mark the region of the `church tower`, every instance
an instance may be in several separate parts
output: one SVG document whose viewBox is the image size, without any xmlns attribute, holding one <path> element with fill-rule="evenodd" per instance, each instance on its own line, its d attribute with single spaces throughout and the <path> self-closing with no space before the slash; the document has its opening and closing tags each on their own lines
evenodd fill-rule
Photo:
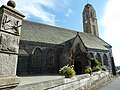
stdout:
<svg viewBox="0 0 120 90">
<path fill-rule="evenodd" d="M 95 10 L 91 4 L 87 4 L 86 6 L 85 4 L 84 10 L 82 14 L 83 18 L 83 28 L 85 33 L 89 33 L 96 36 L 99 36 L 98 27 L 96 15 L 96 11 Z"/>
</svg>

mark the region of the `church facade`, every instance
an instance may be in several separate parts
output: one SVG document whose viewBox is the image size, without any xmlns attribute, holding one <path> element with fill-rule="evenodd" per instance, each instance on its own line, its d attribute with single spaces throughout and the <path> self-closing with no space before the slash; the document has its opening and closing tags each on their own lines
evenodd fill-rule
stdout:
<svg viewBox="0 0 120 90">
<path fill-rule="evenodd" d="M 83 26 L 84 32 L 79 32 L 62 28 L 48 25 L 43 24 L 35 22 L 24 20 L 21 32 L 20 48 L 19 51 L 18 62 L 17 75 L 21 75 L 38 74 L 55 74 L 59 73 L 59 69 L 63 66 L 68 65 L 66 64 L 74 65 L 75 70 L 77 74 L 83 74 L 86 66 L 89 66 L 89 63 L 88 58 L 95 58 L 100 62 L 102 66 L 106 66 L 111 74 L 113 71 L 114 62 L 112 54 L 112 46 L 100 38 L 99 35 L 97 23 L 96 13 L 95 10 L 92 5 L 88 4 L 86 5 L 85 5 L 83 13 Z"/>
</svg>

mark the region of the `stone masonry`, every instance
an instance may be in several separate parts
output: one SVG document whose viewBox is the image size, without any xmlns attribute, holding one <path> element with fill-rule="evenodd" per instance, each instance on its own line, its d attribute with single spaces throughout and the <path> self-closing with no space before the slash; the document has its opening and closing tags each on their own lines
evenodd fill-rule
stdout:
<svg viewBox="0 0 120 90">
<path fill-rule="evenodd" d="M 93 73 L 91 76 L 88 74 L 80 75 L 70 78 L 62 78 L 51 80 L 40 82 L 39 81 L 35 83 L 33 83 L 27 84 L 27 83 L 23 85 L 19 85 L 16 89 L 15 87 L 15 90 L 97 90 L 95 89 L 111 81 L 111 77 L 110 77 L 108 72 L 97 72 Z"/>
<path fill-rule="evenodd" d="M 19 43 L 21 27 L 22 26 L 22 22 L 24 15 L 23 15 L 16 10 L 14 9 L 15 5 L 15 2 L 11 0 L 8 3 L 8 5 L 2 5 L 0 8 L 0 90 L 2 89 L 6 90 L 6 89 L 14 87 L 18 84 L 19 84 L 19 79 L 16 75 L 17 62 L 18 58 Z"/>
</svg>

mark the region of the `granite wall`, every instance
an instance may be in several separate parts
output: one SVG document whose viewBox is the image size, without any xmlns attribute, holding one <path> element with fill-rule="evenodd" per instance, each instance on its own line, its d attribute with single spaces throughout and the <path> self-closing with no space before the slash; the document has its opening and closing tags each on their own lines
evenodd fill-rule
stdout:
<svg viewBox="0 0 120 90">
<path fill-rule="evenodd" d="M 104 84 L 105 84 L 111 80 L 111 77 L 110 77 L 108 72 L 96 72 L 94 73 L 90 76 L 89 74 L 79 75 L 72 78 L 63 78 L 49 81 L 41 82 L 40 83 L 28 84 L 20 86 L 19 85 L 16 89 L 15 87 L 15 90 L 94 90 L 99 87 L 103 85 Z"/>
</svg>

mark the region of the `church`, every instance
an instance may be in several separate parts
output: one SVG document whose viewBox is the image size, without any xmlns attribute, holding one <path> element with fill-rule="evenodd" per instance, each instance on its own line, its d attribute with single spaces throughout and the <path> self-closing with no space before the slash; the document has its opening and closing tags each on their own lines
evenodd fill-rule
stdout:
<svg viewBox="0 0 120 90">
<path fill-rule="evenodd" d="M 86 4 L 85 6 L 82 14 L 83 18 L 83 26 L 84 32 L 80 32 L 63 28 L 44 24 L 39 23 L 26 20 L 23 20 L 23 22 L 19 46 L 18 62 L 17 69 L 17 75 L 29 75 L 34 74 L 39 75 L 48 74 L 46 75 L 53 74 L 58 74 L 60 68 L 68 64 L 73 65 L 75 70 L 77 74 L 84 74 L 85 68 L 85 67 L 90 65 L 89 64 L 88 58 L 95 58 L 100 62 L 102 66 L 104 66 L 108 69 L 110 73 L 113 73 L 114 69 L 114 62 L 112 54 L 112 46 L 103 40 L 99 37 L 99 33 L 97 21 L 96 12 L 92 5 L 90 4 Z"/>
</svg>

